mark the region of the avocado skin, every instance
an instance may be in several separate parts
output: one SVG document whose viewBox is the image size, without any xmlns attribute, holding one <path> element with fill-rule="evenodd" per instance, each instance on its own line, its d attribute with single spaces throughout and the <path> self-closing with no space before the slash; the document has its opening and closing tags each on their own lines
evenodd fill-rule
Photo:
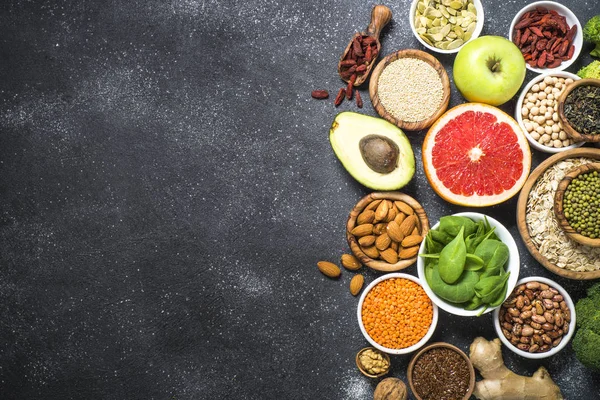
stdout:
<svg viewBox="0 0 600 400">
<path fill-rule="evenodd" d="M 364 186 L 374 190 L 384 191 L 400 189 L 410 182 L 415 172 L 415 159 L 411 144 L 407 137 L 401 129 L 383 119 L 348 111 L 337 114 L 332 124 L 329 133 L 330 143 L 337 157 L 351 176 Z M 359 141 L 369 135 L 381 135 L 393 141 L 398 146 L 399 152 L 397 166 L 391 173 L 382 173 L 374 171 L 366 164 L 360 151 Z"/>
</svg>

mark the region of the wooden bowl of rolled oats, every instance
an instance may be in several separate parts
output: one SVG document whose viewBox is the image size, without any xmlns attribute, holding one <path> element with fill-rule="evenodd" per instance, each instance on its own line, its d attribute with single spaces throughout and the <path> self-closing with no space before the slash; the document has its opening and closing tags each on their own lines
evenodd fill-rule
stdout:
<svg viewBox="0 0 600 400">
<path fill-rule="evenodd" d="M 560 226 L 554 211 L 554 205 L 555 195 L 560 183 L 569 171 L 582 165 L 600 161 L 600 149 L 588 148 L 576 148 L 553 155 L 540 164 L 530 175 L 522 189 L 517 204 L 517 221 L 519 232 L 530 254 L 548 270 L 562 277 L 578 280 L 600 279 L 600 248 L 587 246 L 579 243 L 570 238 Z"/>
</svg>

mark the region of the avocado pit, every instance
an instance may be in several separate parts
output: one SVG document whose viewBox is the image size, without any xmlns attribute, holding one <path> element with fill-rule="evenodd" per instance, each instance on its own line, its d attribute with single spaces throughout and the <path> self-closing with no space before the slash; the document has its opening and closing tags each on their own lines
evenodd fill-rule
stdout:
<svg viewBox="0 0 600 400">
<path fill-rule="evenodd" d="M 359 143 L 359 147 L 362 158 L 369 168 L 376 172 L 384 174 L 388 174 L 395 170 L 397 165 L 399 153 L 400 152 L 398 146 L 390 139 L 384 136 L 371 134 L 360 139 Z"/>
</svg>

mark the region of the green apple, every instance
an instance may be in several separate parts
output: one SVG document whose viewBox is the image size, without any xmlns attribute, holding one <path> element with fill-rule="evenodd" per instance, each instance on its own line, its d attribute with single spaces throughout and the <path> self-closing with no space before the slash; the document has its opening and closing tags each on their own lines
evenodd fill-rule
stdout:
<svg viewBox="0 0 600 400">
<path fill-rule="evenodd" d="M 479 102 L 497 106 L 509 101 L 517 92 L 523 83 L 526 73 L 526 69 L 524 57 L 518 47 L 506 38 L 495 36 L 482 36 L 469 42 L 461 48 L 455 59 L 453 69 L 454 83 L 463 96 L 470 102 Z"/>
</svg>

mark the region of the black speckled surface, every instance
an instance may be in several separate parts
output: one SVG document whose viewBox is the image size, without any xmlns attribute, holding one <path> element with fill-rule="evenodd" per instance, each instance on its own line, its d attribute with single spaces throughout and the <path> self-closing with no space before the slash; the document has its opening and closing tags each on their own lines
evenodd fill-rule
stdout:
<svg viewBox="0 0 600 400">
<path fill-rule="evenodd" d="M 347 249 L 343 228 L 350 208 L 369 190 L 354 181 L 337 160 L 328 142 L 328 129 L 337 111 L 357 109 L 346 102 L 336 110 L 330 101 L 312 101 L 309 91 L 323 87 L 335 93 L 342 83 L 336 73 L 337 58 L 353 33 L 367 26 L 373 2 L 331 0 L 294 2 L 279 0 L 248 2 L 197 0 L 25 1 L 5 0 L 0 7 L 0 399 L 370 399 L 377 381 L 362 377 L 353 363 L 356 352 L 367 344 L 356 323 L 356 299 L 348 293 L 349 272 L 338 281 L 327 280 L 315 269 L 318 259 L 337 260 Z M 539 362 L 524 360 L 505 350 L 506 363 L 518 373 L 532 374 L 539 364 L 546 366 L 569 400 L 599 398 L 598 376 L 581 367 L 569 347 L 555 357 Z M 540 275 L 556 279 L 577 299 L 592 282 L 575 282 L 553 276 L 530 257 L 520 239 L 515 222 L 516 199 L 483 211 L 505 223 L 516 238 L 522 258 L 521 276 Z M 490 314 L 476 320 L 442 314 L 433 340 L 449 341 L 465 350 L 476 335 L 495 336 Z M 431 191 L 423 172 L 419 154 L 424 132 L 409 133 L 417 161 L 417 174 L 404 191 L 421 201 L 433 223 L 443 215 L 467 210 L 444 202 Z M 382 33 L 383 55 L 404 48 L 421 48 L 408 28 L 408 0 L 392 3 L 393 21 Z M 506 35 L 513 15 L 525 2 L 485 2 L 485 34 Z M 568 2 L 582 22 L 600 11 L 600 3 L 590 0 Z M 407 356 L 394 356 L 391 375 L 406 379 Z M 591 62 L 589 43 L 570 71 Z M 374 115 L 365 84 L 361 91 L 365 114 Z M 438 56 L 450 73 L 454 56 Z M 535 166 L 548 156 L 534 151 Z M 450 106 L 463 102 L 454 90 Z M 515 101 L 501 107 L 512 115 Z M 380 275 L 365 271 L 367 283 Z M 416 274 L 414 265 L 405 272 Z"/>
</svg>

